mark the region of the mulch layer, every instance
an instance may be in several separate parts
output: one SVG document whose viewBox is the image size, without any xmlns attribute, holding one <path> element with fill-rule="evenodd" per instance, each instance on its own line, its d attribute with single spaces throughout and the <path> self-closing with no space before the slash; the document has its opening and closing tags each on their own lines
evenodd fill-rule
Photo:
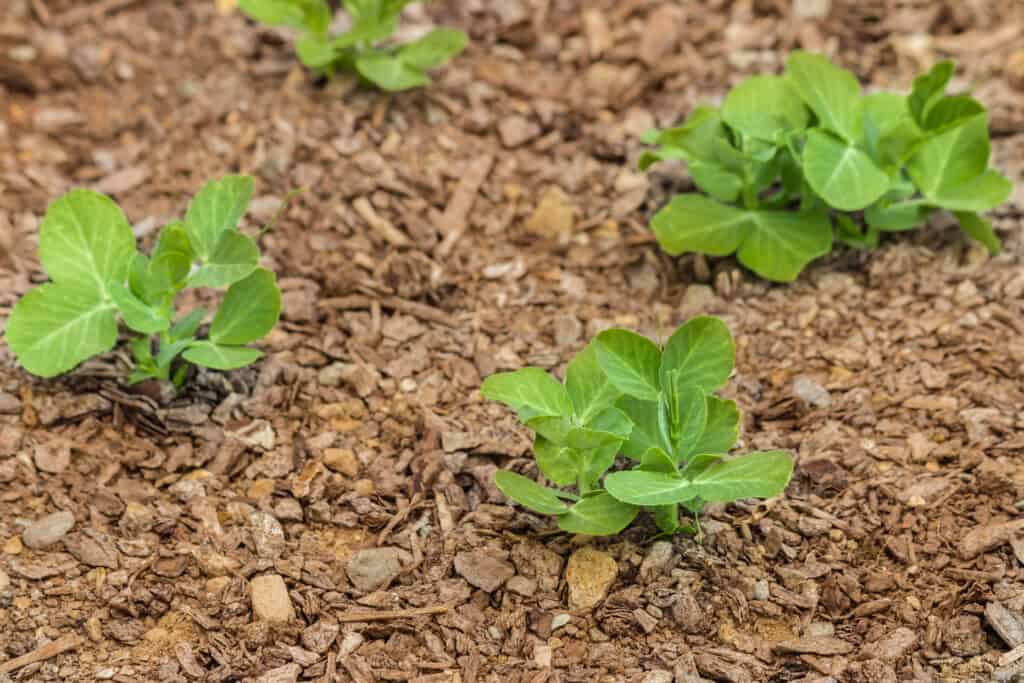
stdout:
<svg viewBox="0 0 1024 683">
<path fill-rule="evenodd" d="M 210 0 L 7 0 L 0 9 L 0 318 L 42 274 L 35 255 L 38 224 L 48 202 L 75 185 L 115 196 L 146 243 L 208 178 L 239 171 L 257 176 L 258 194 L 244 228 L 254 233 L 293 188 L 304 187 L 260 244 L 284 291 L 282 323 L 262 345 L 268 356 L 253 368 L 229 374 L 198 371 L 181 396 L 123 383 L 129 360 L 123 347 L 52 382 L 28 377 L 0 343 L 0 681 L 524 682 L 1024 681 L 1024 59 L 1024 6 L 1018 0 L 590 0 L 454 0 L 411 8 L 406 26 L 455 25 L 469 31 L 473 44 L 427 88 L 392 96 L 365 89 L 346 77 L 317 84 L 297 65 L 285 32 L 256 27 Z M 640 133 L 676 122 L 697 102 L 716 99 L 747 74 L 777 71 L 795 47 L 826 51 L 873 86 L 907 89 L 914 74 L 947 55 L 960 61 L 955 86 L 970 89 L 992 109 L 993 161 L 1017 183 L 1016 198 L 994 214 L 1005 250 L 993 259 L 946 221 L 891 238 L 870 254 L 840 248 L 787 287 L 760 282 L 730 259 L 668 258 L 654 244 L 646 221 L 688 178 L 672 164 L 639 174 Z M 698 312 L 720 315 L 735 333 L 739 359 L 727 392 L 744 410 L 742 449 L 789 448 L 799 459 L 794 481 L 781 499 L 709 508 L 703 544 L 683 536 L 655 543 L 649 520 L 613 539 L 572 538 L 545 519 L 508 504 L 491 479 L 499 467 L 533 475 L 529 435 L 505 408 L 482 400 L 478 385 L 492 372 L 532 365 L 558 372 L 594 333 L 616 324 L 656 337 Z"/>
</svg>

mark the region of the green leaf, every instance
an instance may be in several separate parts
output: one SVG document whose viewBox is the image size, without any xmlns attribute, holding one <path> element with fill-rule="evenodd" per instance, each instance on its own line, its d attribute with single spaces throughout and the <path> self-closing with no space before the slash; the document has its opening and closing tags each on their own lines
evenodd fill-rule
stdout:
<svg viewBox="0 0 1024 683">
<path fill-rule="evenodd" d="M 645 471 L 656 472 L 660 472 L 674 475 L 678 475 L 678 471 L 675 460 L 667 453 L 662 449 L 658 447 L 652 447 L 645 452 L 642 458 L 639 468 Z"/>
<path fill-rule="evenodd" d="M 876 248 L 879 242 L 879 230 L 869 224 L 867 228 L 863 229 L 846 214 L 837 214 L 835 218 L 839 229 L 836 236 L 839 242 L 856 249 L 864 250 Z"/>
<path fill-rule="evenodd" d="M 725 256 L 734 253 L 752 229 L 749 213 L 744 210 L 722 204 L 697 194 L 690 193 L 676 196 L 651 219 L 651 226 L 660 245 L 670 255 L 679 255 L 685 252 L 697 252 L 715 256 Z"/>
<path fill-rule="evenodd" d="M 736 403 L 730 400 L 721 399 L 714 396 L 707 396 L 707 418 L 704 430 L 694 447 L 692 452 L 699 454 L 707 454 L 728 453 L 738 438 L 740 415 Z"/>
<path fill-rule="evenodd" d="M 982 113 L 969 118 L 951 128 L 929 138 L 919 146 L 916 152 L 909 160 L 907 169 L 914 182 L 923 194 L 930 199 L 936 199 L 945 195 L 956 195 L 959 187 L 975 179 L 985 171 L 988 164 L 990 151 L 987 114 Z"/>
<path fill-rule="evenodd" d="M 961 229 L 972 238 L 987 248 L 990 254 L 994 256 L 999 254 L 1001 250 L 1001 242 L 993 229 L 991 222 L 974 212 L 954 212 L 956 217 L 960 224 Z"/>
<path fill-rule="evenodd" d="M 612 472 L 605 479 L 605 489 L 616 499 L 629 504 L 643 506 L 654 506 L 680 503 L 690 500 L 698 495 L 698 491 L 690 481 L 673 474 L 640 470 Z"/>
<path fill-rule="evenodd" d="M 249 276 L 231 286 L 227 291 L 216 313 L 211 325 L 209 339 L 219 345 L 240 345 L 254 341 L 268 334 L 277 323 L 280 311 L 280 292 L 277 286 L 275 273 L 265 269 L 258 269 Z"/>
<path fill-rule="evenodd" d="M 170 330 L 170 336 L 175 339 L 180 339 L 194 336 L 202 322 L 207 312 L 204 307 L 198 307 L 174 323 Z"/>
<path fill-rule="evenodd" d="M 662 385 L 666 385 L 668 372 L 678 372 L 677 381 L 680 386 L 695 386 L 709 393 L 719 388 L 726 382 L 734 367 L 735 349 L 731 334 L 728 328 L 720 319 L 709 316 L 697 316 L 689 320 L 675 331 L 666 344 L 662 356 L 659 371 Z"/>
<path fill-rule="evenodd" d="M 639 512 L 637 508 L 619 501 L 604 492 L 585 497 L 573 505 L 566 514 L 559 517 L 559 528 L 569 533 L 596 536 L 617 534 L 628 526 Z"/>
<path fill-rule="evenodd" d="M 576 483 L 582 468 L 582 458 L 579 453 L 566 447 L 555 444 L 541 436 L 537 436 L 534 441 L 533 449 L 538 467 L 547 479 L 559 486 L 566 486 Z"/>
<path fill-rule="evenodd" d="M 793 468 L 793 461 L 790 455 L 783 451 L 767 451 L 748 454 L 710 466 L 694 478 L 692 484 L 693 488 L 701 498 L 709 502 L 728 502 L 748 498 L 768 498 L 776 496 L 783 492 L 791 477 Z"/>
<path fill-rule="evenodd" d="M 131 292 L 138 298 L 151 305 L 158 303 L 170 293 L 170 289 L 150 270 L 150 259 L 140 253 L 136 253 L 132 258 L 128 274 L 128 282 Z"/>
<path fill-rule="evenodd" d="M 694 109 L 681 126 L 661 131 L 656 140 L 657 145 L 677 150 L 690 161 L 698 160 L 714 162 L 716 158 L 716 141 L 724 138 L 725 132 L 720 113 L 717 109 L 700 104 Z"/>
<path fill-rule="evenodd" d="M 995 170 L 989 169 L 969 181 L 957 186 L 943 187 L 938 195 L 929 198 L 929 202 L 935 205 L 951 211 L 960 211 L 981 212 L 991 210 L 1008 199 L 1013 189 L 1011 182 Z"/>
<path fill-rule="evenodd" d="M 378 53 L 358 56 L 355 61 L 356 68 L 360 75 L 385 91 L 394 92 L 405 90 L 429 84 L 430 80 L 422 71 L 410 65 L 398 57 Z"/>
<path fill-rule="evenodd" d="M 723 120 L 731 127 L 750 137 L 769 142 L 775 142 L 785 135 L 806 128 L 809 117 L 808 112 L 798 94 L 784 77 L 776 76 L 753 76 L 735 87 L 726 95 L 721 112 Z"/>
<path fill-rule="evenodd" d="M 163 290 L 168 291 L 179 286 L 188 275 L 195 259 L 195 255 L 192 249 L 186 229 L 183 223 L 175 222 L 164 227 L 159 235 L 158 242 L 152 254 L 148 268 L 155 284 Z"/>
<path fill-rule="evenodd" d="M 174 341 L 168 344 L 162 344 L 155 360 L 156 367 L 167 368 L 176 357 L 195 343 L 197 343 L 195 339 L 191 337 L 186 337 Z"/>
<path fill-rule="evenodd" d="M 549 374 L 538 368 L 525 368 L 512 372 L 498 373 L 487 378 L 483 383 L 481 391 L 486 398 L 501 402 L 516 410 L 521 420 L 525 421 L 538 416 L 568 416 L 573 414 L 573 406 L 565 387 Z"/>
<path fill-rule="evenodd" d="M 742 178 L 727 168 L 718 164 L 695 160 L 689 162 L 688 167 L 689 172 L 695 184 L 703 191 L 718 200 L 724 202 L 731 202 L 737 199 L 743 187 Z"/>
<path fill-rule="evenodd" d="M 289 0 L 238 0 L 238 7 L 245 15 L 258 22 L 271 26 L 289 26 L 297 28 L 303 27 L 305 14 L 298 4 Z"/>
<path fill-rule="evenodd" d="M 466 34 L 459 30 L 448 28 L 436 28 L 417 40 L 404 45 L 399 50 L 397 54 L 399 58 L 407 64 L 417 69 L 424 70 L 430 69 L 440 66 L 465 49 L 468 41 Z"/>
<path fill-rule="evenodd" d="M 891 183 L 889 177 L 865 152 L 851 144 L 847 144 L 820 130 L 813 129 L 808 132 L 807 140 L 803 155 L 803 167 L 806 178 L 814 191 L 833 207 L 845 211 L 861 210 L 877 200 L 885 193 Z"/>
<path fill-rule="evenodd" d="M 617 404 L 618 408 L 629 417 L 632 423 L 632 428 L 628 438 L 621 446 L 623 454 L 632 459 L 639 461 L 648 450 L 655 447 L 670 451 L 671 447 L 665 428 L 667 420 L 660 417 L 659 413 L 663 411 L 663 404 L 659 401 L 646 401 L 627 396 L 623 396 Z"/>
<path fill-rule="evenodd" d="M 538 484 L 532 480 L 515 473 L 507 471 L 497 471 L 494 476 L 495 485 L 507 496 L 524 507 L 540 514 L 555 515 L 560 515 L 568 512 L 569 507 L 559 499 L 557 495 L 551 490 Z"/>
<path fill-rule="evenodd" d="M 565 387 L 572 404 L 575 416 L 579 423 L 585 425 L 616 402 L 622 394 L 607 378 L 598 361 L 596 342 L 591 342 L 567 365 Z"/>
<path fill-rule="evenodd" d="M 887 206 L 871 205 L 864 212 L 865 223 L 876 230 L 891 232 L 909 230 L 921 226 L 926 220 L 932 209 L 921 202 L 913 201 L 895 203 Z"/>
<path fill-rule="evenodd" d="M 723 455 L 705 453 L 696 455 L 688 461 L 678 474 L 684 478 L 693 478 L 707 470 L 711 466 L 723 460 Z"/>
<path fill-rule="evenodd" d="M 946 87 L 954 74 L 955 66 L 952 61 L 945 60 L 935 64 L 930 71 L 915 78 L 910 96 L 908 98 L 908 107 L 913 117 L 918 124 L 923 126 L 929 109 L 935 102 L 943 96 Z"/>
<path fill-rule="evenodd" d="M 661 359 L 661 351 L 651 340 L 630 331 L 621 329 L 612 329 L 600 333 L 597 337 L 597 354 L 600 365 L 611 383 L 621 392 L 643 400 L 656 400 L 660 394 L 659 368 Z"/>
<path fill-rule="evenodd" d="M 222 232 L 235 229 L 246 210 L 254 190 L 254 183 L 252 177 L 235 175 L 208 182 L 195 196 L 190 203 L 186 212 L 185 225 L 193 249 L 203 261 L 209 261 L 221 238 Z"/>
<path fill-rule="evenodd" d="M 559 416 L 538 416 L 523 421 L 525 425 L 536 433 L 554 444 L 561 446 L 567 446 L 568 442 L 569 432 L 574 428 L 571 418 Z"/>
<path fill-rule="evenodd" d="M 739 249 L 738 258 L 741 263 L 766 279 L 783 282 L 793 281 L 809 262 L 828 253 L 831 249 L 833 237 L 827 214 L 816 212 L 761 211 L 751 212 L 755 227 Z"/>
<path fill-rule="evenodd" d="M 912 121 L 906 97 L 895 93 L 887 92 L 876 92 L 864 97 L 863 102 L 865 122 L 870 121 L 882 138 L 901 126 L 907 121 Z"/>
<path fill-rule="evenodd" d="M 52 377 L 72 369 L 84 360 L 113 348 L 117 338 L 117 325 L 114 305 L 100 299 L 97 292 L 80 286 L 76 283 L 46 283 L 27 292 L 15 305 L 6 326 L 5 339 L 21 365 L 32 374 L 43 377 Z"/>
<path fill-rule="evenodd" d="M 263 356 L 259 350 L 243 346 L 222 345 L 207 341 L 197 341 L 187 348 L 182 355 L 185 359 L 194 364 L 212 369 L 225 371 L 239 368 L 251 364 Z"/>
<path fill-rule="evenodd" d="M 145 334 L 153 334 L 167 330 L 169 326 L 169 321 L 160 315 L 128 290 L 125 286 L 119 283 L 112 282 L 108 284 L 109 292 L 111 297 L 117 306 L 125 323 L 130 329 Z"/>
<path fill-rule="evenodd" d="M 671 420 L 668 428 L 673 448 L 672 454 L 676 461 L 680 461 L 691 454 L 706 426 L 707 414 L 707 406 L 704 392 L 700 387 L 681 384 L 677 376 L 680 371 L 671 371 L 669 375 L 672 388 L 666 400 L 673 401 L 668 407 Z"/>
<path fill-rule="evenodd" d="M 832 64 L 824 56 L 800 51 L 793 51 L 786 62 L 786 74 L 807 106 L 815 113 L 821 126 L 837 134 L 848 142 L 853 143 L 862 136 L 862 103 L 860 97 L 860 84 L 854 75 L 848 71 Z"/>
<path fill-rule="evenodd" d="M 314 70 L 325 68 L 333 64 L 338 57 L 338 53 L 333 42 L 324 35 L 308 33 L 299 37 L 295 44 L 296 53 L 303 65 Z"/>
<path fill-rule="evenodd" d="M 189 287 L 225 287 L 240 281 L 251 275 L 257 268 L 260 255 L 258 245 L 251 237 L 235 230 L 229 230 L 222 233 L 220 240 L 210 258 L 195 271 L 188 280 Z"/>
<path fill-rule="evenodd" d="M 136 252 L 134 235 L 128 222 L 120 208 L 106 196 L 89 190 L 72 190 L 53 202 L 48 208 L 41 224 L 39 238 L 39 257 L 44 268 L 54 282 L 75 287 L 80 291 L 79 303 L 88 297 L 94 300 L 108 296 L 107 283 L 124 281 Z"/>
<path fill-rule="evenodd" d="M 928 111 L 923 128 L 927 130 L 935 130 L 955 123 L 978 114 L 985 113 L 986 109 L 981 103 L 969 96 L 962 95 L 951 97 L 945 97 L 937 101 Z"/>
</svg>

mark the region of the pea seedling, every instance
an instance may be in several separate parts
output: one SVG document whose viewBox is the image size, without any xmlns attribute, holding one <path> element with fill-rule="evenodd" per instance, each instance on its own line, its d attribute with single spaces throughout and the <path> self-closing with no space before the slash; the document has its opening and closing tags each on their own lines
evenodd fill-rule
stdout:
<svg viewBox="0 0 1024 683">
<path fill-rule="evenodd" d="M 250 18 L 270 26 L 287 26 L 298 30 L 295 48 L 300 61 L 315 73 L 330 77 L 340 71 L 353 71 L 385 91 L 400 91 L 429 84 L 428 70 L 441 66 L 463 50 L 468 42 L 464 32 L 448 28 L 435 29 L 417 40 L 401 45 L 386 44 L 388 39 L 396 30 L 400 13 L 412 0 L 343 0 L 342 4 L 352 21 L 350 31 L 335 35 L 330 32 L 331 11 L 326 0 L 239 0 L 238 7 Z"/>
<path fill-rule="evenodd" d="M 909 96 L 884 91 L 864 96 L 855 75 L 814 54 L 798 51 L 790 54 L 783 76 L 753 76 L 730 91 L 720 109 L 698 106 L 680 127 L 649 133 L 644 140 L 658 147 L 641 157 L 642 170 L 659 160 L 685 160 L 694 184 L 703 192 L 678 195 L 655 215 L 650 224 L 661 247 L 672 256 L 692 251 L 720 257 L 736 252 L 739 261 L 763 278 L 791 282 L 809 262 L 831 251 L 834 231 L 841 242 L 857 248 L 874 248 L 882 232 L 906 231 L 923 225 L 935 210 L 951 210 L 966 233 L 996 255 L 1002 246 L 989 221 L 981 215 L 1006 200 L 1013 188 L 1006 178 L 988 167 L 990 152 L 986 107 L 968 95 L 946 95 L 946 88 L 954 72 L 953 62 L 943 61 L 915 80 Z"/>
<path fill-rule="evenodd" d="M 545 372 L 532 368 L 490 376 L 483 384 L 483 395 L 513 407 L 525 424 L 536 432 L 534 452 L 539 470 L 560 489 L 547 488 L 526 477 L 502 470 L 495 475 L 496 484 L 507 496 L 536 513 L 556 515 L 563 531 L 607 536 L 623 530 L 643 508 L 651 512 L 661 533 L 680 532 L 679 504 L 697 516 L 704 503 L 780 495 L 792 474 L 792 459 L 782 450 L 726 458 L 738 436 L 740 414 L 735 404 L 712 394 L 726 382 L 734 363 L 734 346 L 727 328 L 718 318 L 696 317 L 679 328 L 662 349 L 646 338 L 621 328 L 603 332 L 569 363 L 564 386 Z M 619 452 L 637 464 L 633 470 L 609 472 Z M 575 483 L 576 494 L 563 490 Z"/>
<path fill-rule="evenodd" d="M 117 313 L 128 328 L 141 334 L 129 343 L 137 365 L 128 380 L 134 383 L 147 379 L 172 380 L 179 389 L 186 378 L 188 363 L 226 371 L 250 364 L 262 356 L 260 351 L 245 345 L 267 335 L 279 320 L 280 294 L 274 273 L 258 266 L 259 250 L 256 241 L 236 228 L 253 195 L 253 179 L 243 176 L 231 176 L 206 184 L 189 204 L 185 219 L 163 227 L 151 256 L 137 253 L 134 234 L 122 210 L 110 198 L 91 190 L 75 189 L 50 204 L 40 228 L 39 251 L 41 263 L 52 280 L 27 292 L 13 308 L 5 333 L 6 341 L 24 368 L 37 376 L 50 377 L 69 371 L 88 358 L 113 349 L 118 337 Z M 187 287 L 227 288 L 204 340 L 196 336 L 208 312 L 201 307 L 179 317 L 173 303 L 177 295 Z"/>
</svg>

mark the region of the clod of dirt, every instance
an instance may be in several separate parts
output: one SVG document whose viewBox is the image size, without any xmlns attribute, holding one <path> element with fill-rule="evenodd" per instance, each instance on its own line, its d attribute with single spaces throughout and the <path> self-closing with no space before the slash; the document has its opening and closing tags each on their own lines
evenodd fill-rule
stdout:
<svg viewBox="0 0 1024 683">
<path fill-rule="evenodd" d="M 665 541 L 658 541 L 652 544 L 642 562 L 640 569 L 640 574 L 642 578 L 649 579 L 655 577 L 665 572 L 669 566 L 674 556 L 672 543 Z"/>
<path fill-rule="evenodd" d="M 457 573 L 473 586 L 489 593 L 497 589 L 514 576 L 516 570 L 509 562 L 496 558 L 481 549 L 467 552 L 461 552 L 456 555 L 454 562 L 454 566 Z"/>
<path fill-rule="evenodd" d="M 254 616 L 258 619 L 269 622 L 288 622 L 296 617 L 286 585 L 282 577 L 276 574 L 267 574 L 253 578 L 250 583 L 252 606 Z"/>
<path fill-rule="evenodd" d="M 522 145 L 540 135 L 541 129 L 539 125 L 520 115 L 512 115 L 502 119 L 498 124 L 498 132 L 503 145 L 508 148 L 514 148 Z"/>
<path fill-rule="evenodd" d="M 84 531 L 70 534 L 65 540 L 64 545 L 68 552 L 82 563 L 94 567 L 102 567 L 110 569 L 117 569 L 120 564 L 120 557 L 112 538 L 106 534 L 92 529 L 85 529 Z"/>
<path fill-rule="evenodd" d="M 37 520 L 27 527 L 22 534 L 22 540 L 25 546 L 34 549 L 43 549 L 60 541 L 75 526 L 75 519 L 72 513 L 65 511 L 58 511 Z"/>
<path fill-rule="evenodd" d="M 407 552 L 399 548 L 388 547 L 364 549 L 355 554 L 349 561 L 346 568 L 347 575 L 357 589 L 368 593 L 384 588 L 400 574 L 404 564 L 411 563 L 412 559 Z"/>
<path fill-rule="evenodd" d="M 964 559 L 972 559 L 1009 541 L 1011 537 L 1024 530 L 1024 518 L 1008 522 L 988 525 L 973 529 L 965 535 L 961 541 L 959 550 L 961 555 Z"/>
<path fill-rule="evenodd" d="M 569 594 L 568 600 L 570 609 L 590 609 L 603 600 L 607 594 L 617 575 L 617 564 L 613 557 L 601 551 L 588 547 L 583 547 L 574 552 L 568 561 L 565 577 L 568 584 Z"/>
</svg>

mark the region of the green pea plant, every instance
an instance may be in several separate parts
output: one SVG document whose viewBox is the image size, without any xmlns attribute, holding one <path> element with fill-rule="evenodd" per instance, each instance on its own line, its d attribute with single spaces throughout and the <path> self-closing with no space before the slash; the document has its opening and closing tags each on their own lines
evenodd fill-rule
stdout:
<svg viewBox="0 0 1024 683">
<path fill-rule="evenodd" d="M 534 452 L 538 469 L 556 489 L 511 471 L 497 471 L 494 482 L 505 495 L 533 512 L 556 516 L 563 531 L 591 535 L 613 535 L 625 529 L 643 509 L 651 513 L 661 534 L 699 531 L 699 515 L 704 503 L 775 497 L 783 492 L 792 474 L 793 460 L 785 451 L 758 452 L 732 457 L 727 455 L 738 438 L 740 415 L 736 403 L 713 395 L 726 382 L 733 369 L 735 350 L 729 329 L 717 318 L 700 316 L 679 327 L 662 348 L 645 337 L 621 328 L 602 332 L 568 364 L 564 385 L 539 368 L 529 368 L 492 375 L 483 382 L 482 395 L 512 407 L 526 426 L 535 431 Z M 694 515 L 696 527 L 680 524 L 680 505 Z M 632 469 L 613 469 L 619 453 L 634 465 Z"/>
<path fill-rule="evenodd" d="M 258 360 L 263 353 L 246 345 L 268 334 L 279 320 L 280 294 L 274 273 L 258 266 L 260 254 L 256 240 L 236 228 L 250 201 L 255 186 L 251 177 L 230 176 L 207 183 L 190 202 L 184 220 L 171 223 L 162 228 L 150 257 L 136 251 L 136 239 L 127 218 L 115 202 L 98 192 L 74 188 L 49 205 L 39 230 L 39 258 L 51 280 L 27 292 L 11 310 L 4 337 L 23 368 L 38 376 L 51 377 L 70 371 L 86 359 L 114 348 L 118 338 L 118 314 L 128 329 L 139 334 L 129 342 L 136 365 L 128 380 L 133 383 L 148 379 L 169 380 L 181 389 L 190 364 L 221 370 L 236 369 Z M 179 316 L 173 302 L 185 288 L 227 288 L 203 339 L 198 334 L 208 312 L 201 307 Z"/>
<path fill-rule="evenodd" d="M 773 281 L 793 281 L 810 261 L 831 252 L 834 234 L 843 244 L 863 249 L 876 247 L 881 233 L 905 231 L 920 227 L 936 210 L 952 211 L 964 232 L 996 255 L 1002 246 L 989 221 L 981 215 L 1005 201 L 1013 188 L 1008 180 L 988 166 L 990 154 L 987 110 L 969 94 L 947 95 L 945 90 L 954 72 L 954 63 L 945 60 L 915 79 L 909 96 L 886 91 L 863 95 L 857 77 L 819 55 L 798 51 L 789 55 L 783 75 L 755 75 L 730 90 L 720 108 L 699 105 L 679 127 L 649 132 L 643 141 L 657 146 L 640 157 L 640 168 L 645 170 L 658 160 L 683 160 L 694 183 L 702 193 L 679 194 L 652 217 L 651 227 L 661 247 L 672 256 L 692 251 L 718 257 L 736 253 L 739 262 L 760 276 Z"/>
<path fill-rule="evenodd" d="M 431 80 L 426 71 L 443 65 L 467 46 L 467 36 L 461 31 L 449 28 L 437 28 L 414 41 L 397 46 L 388 40 L 397 29 L 399 16 L 403 8 L 414 0 L 343 0 L 342 4 L 351 20 L 351 30 L 337 35 L 331 32 L 332 15 L 327 0 L 239 0 L 238 8 L 254 21 L 273 26 L 285 26 L 298 30 L 295 47 L 299 60 L 316 74 L 330 77 L 341 71 L 353 72 L 385 91 L 400 91 L 429 84 Z"/>
</svg>

